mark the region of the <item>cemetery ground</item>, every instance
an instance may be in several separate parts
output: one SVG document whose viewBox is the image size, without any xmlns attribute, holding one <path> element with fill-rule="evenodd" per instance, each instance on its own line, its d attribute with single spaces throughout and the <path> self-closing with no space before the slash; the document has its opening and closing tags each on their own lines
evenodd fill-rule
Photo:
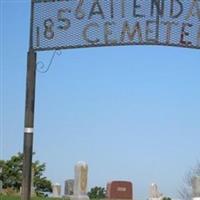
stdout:
<svg viewBox="0 0 200 200">
<path fill-rule="evenodd" d="M 106 198 L 109 200 L 133 200 L 134 198 L 133 194 L 135 194 L 132 188 L 132 182 L 126 181 L 111 181 L 107 183 L 106 188 L 97 186 L 91 188 L 87 193 L 88 166 L 86 162 L 80 161 L 75 165 L 74 170 L 75 174 L 73 179 L 69 179 L 65 181 L 64 194 L 66 198 L 63 198 L 61 192 L 61 184 L 57 183 L 51 183 L 43 174 L 45 170 L 45 164 L 38 161 L 33 162 L 31 195 L 32 193 L 33 197 L 31 200 L 99 200 L 106 200 Z M 21 192 L 22 174 L 22 167 L 23 155 L 19 153 L 13 156 L 8 160 L 0 160 L 0 200 L 21 200 L 20 196 Z M 197 162 L 197 165 L 188 172 L 185 177 L 186 181 L 183 185 L 182 189 L 179 191 L 180 199 L 184 200 L 188 199 L 192 200 L 200 200 L 200 162 Z M 158 185 L 157 186 L 154 182 L 150 187 L 149 200 L 170 200 L 171 198 L 160 193 Z M 44 195 L 50 195 L 55 198 L 49 198 Z M 189 187 L 192 189 L 185 190 Z"/>
<path fill-rule="evenodd" d="M 21 200 L 21 198 L 20 197 L 12 196 L 0 196 L 0 200 Z M 62 200 L 62 198 L 58 198 L 60 199 L 56 198 L 47 198 L 43 197 L 45 198 L 39 197 L 33 197 L 35 198 L 31 198 L 31 200 Z"/>
</svg>

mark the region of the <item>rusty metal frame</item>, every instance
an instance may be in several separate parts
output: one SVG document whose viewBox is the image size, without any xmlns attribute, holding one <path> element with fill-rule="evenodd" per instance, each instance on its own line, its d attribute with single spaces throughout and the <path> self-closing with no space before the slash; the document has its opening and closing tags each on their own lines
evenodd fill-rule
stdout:
<svg viewBox="0 0 200 200">
<path fill-rule="evenodd" d="M 159 43 L 137 43 L 133 42 L 135 43 L 122 43 L 106 45 L 102 44 L 92 45 L 84 45 L 68 46 L 63 46 L 52 48 L 35 48 L 34 51 L 49 51 L 53 50 L 72 49 L 89 48 L 102 47 L 115 47 L 120 46 L 118 47 L 123 46 L 143 46 L 141 45 L 150 46 L 157 46 L 174 47 L 184 48 L 193 49 L 200 49 L 200 47 L 192 46 L 193 45 L 189 46 L 183 46 L 175 44 L 171 44 L 161 43 L 157 42 Z"/>
<path fill-rule="evenodd" d="M 52 50 L 71 49 L 86 48 L 103 47 L 107 47 L 126 46 L 136 46 L 140 45 L 155 46 L 178 47 L 183 48 L 196 49 L 200 49 L 200 46 L 190 45 L 172 44 L 174 43 L 167 44 L 169 43 L 159 42 L 159 41 L 154 43 L 150 42 L 120 42 L 109 44 L 104 43 L 96 44 L 92 44 L 74 45 L 64 45 L 60 46 L 60 45 L 52 47 L 48 47 L 48 45 L 45 47 L 33 47 L 33 31 L 34 21 L 33 23 L 34 17 L 34 4 L 41 3 L 46 3 L 53 2 L 51 3 L 60 2 L 68 2 L 73 0 L 31 0 L 32 4 L 31 15 L 31 20 L 30 39 L 30 47 L 35 51 L 48 51 Z M 157 24 L 156 36 L 157 35 L 159 35 L 160 17 L 158 13 L 156 18 Z M 200 0 L 196 0 L 198 1 Z"/>
</svg>

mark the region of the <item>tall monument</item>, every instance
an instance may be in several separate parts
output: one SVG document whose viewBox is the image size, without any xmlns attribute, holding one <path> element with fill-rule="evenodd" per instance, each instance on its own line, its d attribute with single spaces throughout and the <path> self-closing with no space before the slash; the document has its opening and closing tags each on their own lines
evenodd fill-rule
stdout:
<svg viewBox="0 0 200 200">
<path fill-rule="evenodd" d="M 74 193 L 72 197 L 72 200 L 89 200 L 89 197 L 87 195 L 87 190 L 88 174 L 88 166 L 86 162 L 80 161 L 75 165 L 75 170 L 74 187 Z"/>
<path fill-rule="evenodd" d="M 149 194 L 150 192 L 149 196 L 150 194 L 149 199 L 150 200 L 157 200 L 161 199 L 163 195 L 160 193 L 157 185 L 158 184 L 152 183 L 150 186 Z"/>
<path fill-rule="evenodd" d="M 192 193 L 193 197 L 193 200 L 200 200 L 200 176 L 196 176 L 194 177 L 193 177 L 192 181 L 192 185 L 193 195 Z"/>
</svg>

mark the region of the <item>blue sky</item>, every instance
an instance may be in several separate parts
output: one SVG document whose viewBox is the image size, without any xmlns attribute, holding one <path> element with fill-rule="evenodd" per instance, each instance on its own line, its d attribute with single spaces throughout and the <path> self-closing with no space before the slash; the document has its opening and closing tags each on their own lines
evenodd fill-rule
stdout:
<svg viewBox="0 0 200 200">
<path fill-rule="evenodd" d="M 89 166 L 89 187 L 97 185 L 104 187 L 109 180 L 131 180 L 134 185 L 134 195 L 138 200 L 147 198 L 149 185 L 155 181 L 163 193 L 173 197 L 177 197 L 177 192 L 182 183 L 183 176 L 200 158 L 200 150 L 199 146 L 200 136 L 200 59 L 199 50 L 164 47 L 129 46 L 127 47 L 79 49 L 75 50 L 63 50 L 61 56 L 56 56 L 49 70 L 46 74 L 37 73 L 34 148 L 36 154 L 35 158 L 47 164 L 46 175 L 54 182 L 63 183 L 65 179 L 74 178 L 73 168 L 75 163 L 80 160 L 86 161 Z M 26 55 L 28 48 L 30 5 L 28 0 L 1 0 L 1 60 L 1 142 L 1 159 L 6 159 L 22 150 L 23 142 L 26 65 Z M 47 66 L 53 52 L 38 53 L 38 61 L 43 61 Z"/>
</svg>

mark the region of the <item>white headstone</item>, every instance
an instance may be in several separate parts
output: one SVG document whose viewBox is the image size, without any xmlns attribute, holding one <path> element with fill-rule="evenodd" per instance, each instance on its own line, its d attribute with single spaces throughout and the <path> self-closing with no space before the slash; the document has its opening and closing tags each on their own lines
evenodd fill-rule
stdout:
<svg viewBox="0 0 200 200">
<path fill-rule="evenodd" d="M 193 177 L 192 182 L 193 196 L 193 198 L 200 198 L 200 176 L 195 176 L 197 177 Z"/>
<path fill-rule="evenodd" d="M 58 183 L 56 183 L 52 185 L 52 195 L 54 198 L 58 198 L 61 197 L 61 185 Z"/>
<path fill-rule="evenodd" d="M 200 200 L 200 197 L 193 197 L 193 200 Z"/>
<path fill-rule="evenodd" d="M 35 171 L 33 167 L 32 169 L 32 173 L 31 176 L 32 174 L 31 181 L 31 197 L 35 197 L 36 195 L 34 185 L 34 179 Z"/>
<path fill-rule="evenodd" d="M 75 166 L 75 171 L 74 188 L 74 195 L 72 197 L 73 200 L 89 200 L 89 197 L 87 195 L 87 189 L 88 173 L 88 166 L 86 162 L 80 161 Z"/>
<path fill-rule="evenodd" d="M 4 192 L 3 191 L 3 183 L 1 179 L 0 181 L 0 193 Z M 0 168 L 0 172 L 1 174 L 3 170 L 1 166 Z"/>
<path fill-rule="evenodd" d="M 159 191 L 157 184 L 153 183 L 150 185 L 150 191 L 149 192 L 150 194 L 149 199 L 152 200 L 157 200 L 162 198 L 162 195 Z"/>
</svg>

